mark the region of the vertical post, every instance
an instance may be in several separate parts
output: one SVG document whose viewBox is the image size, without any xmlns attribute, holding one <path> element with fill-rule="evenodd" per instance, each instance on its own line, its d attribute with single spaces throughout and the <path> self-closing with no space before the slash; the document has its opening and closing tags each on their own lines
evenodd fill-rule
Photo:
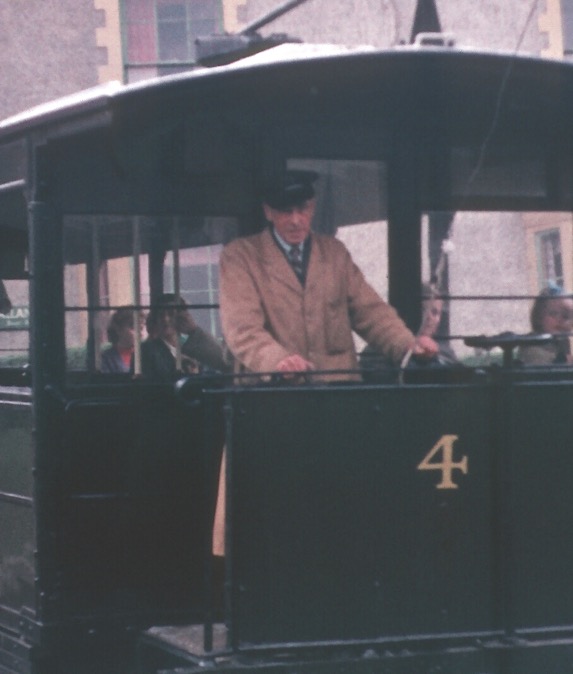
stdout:
<svg viewBox="0 0 573 674">
<path fill-rule="evenodd" d="M 447 211 L 445 212 L 432 212 L 428 213 L 428 239 L 429 258 L 431 274 L 430 282 L 437 283 L 437 289 L 440 294 L 449 295 L 449 269 L 447 256 L 442 257 L 442 242 L 449 237 L 450 228 L 455 214 L 454 212 Z M 449 300 L 445 300 L 443 306 L 442 314 L 437 332 L 438 335 L 449 335 L 450 331 L 449 312 L 450 304 Z M 438 277 L 437 271 L 439 266 L 441 270 Z"/>
<path fill-rule="evenodd" d="M 155 303 L 164 291 L 163 274 L 166 251 L 166 237 L 155 220 L 152 225 L 148 240 L 149 244 L 148 258 L 149 262 L 149 286 L 151 303 Z"/>
<path fill-rule="evenodd" d="M 91 231 L 91 257 L 88 272 L 89 276 L 88 285 L 88 342 L 91 346 L 88 363 L 93 364 L 96 371 L 100 370 L 101 364 L 101 321 L 100 270 L 101 263 L 99 251 L 99 232 L 98 221 L 96 220 L 93 225 Z"/>
<path fill-rule="evenodd" d="M 512 436 L 513 398 L 513 376 L 510 370 L 503 368 L 496 375 L 493 388 L 492 407 L 494 414 L 492 426 L 495 431 L 492 438 L 492 447 L 495 462 L 493 483 L 496 501 L 495 536 L 495 597 L 497 601 L 497 617 L 504 630 L 505 638 L 514 638 L 518 625 L 515 613 L 515 581 L 517 565 L 515 559 L 515 513 L 513 509 L 513 499 L 514 483 L 513 468 L 516 460 L 513 455 L 514 441 Z"/>
<path fill-rule="evenodd" d="M 228 635 L 228 646 L 234 650 L 238 649 L 238 641 L 236 611 L 237 613 L 236 597 L 239 595 L 233 562 L 233 468 L 234 456 L 233 433 L 234 413 L 233 400 L 229 394 L 225 399 L 223 407 L 225 430 L 225 553 L 225 615 L 227 619 Z"/>
<path fill-rule="evenodd" d="M 65 348 L 65 322 L 63 264 L 63 218 L 48 194 L 46 182 L 50 174 L 48 167 L 44 166 L 42 150 L 36 149 L 33 182 L 33 200 L 29 203 L 30 301 L 30 345 L 34 402 L 33 407 L 33 418 L 35 445 L 34 490 L 36 542 L 36 584 L 38 603 L 36 617 L 43 624 L 58 621 L 59 583 L 55 562 L 57 554 L 53 532 L 56 528 L 57 509 L 54 502 L 54 493 L 58 478 L 57 471 L 58 462 L 54 460 L 61 432 L 60 422 L 64 397 L 66 353 Z"/>
<path fill-rule="evenodd" d="M 133 229 L 132 233 L 133 239 L 133 271 L 132 280 L 133 288 L 132 292 L 135 307 L 134 312 L 134 375 L 137 376 L 141 375 L 141 333 L 140 329 L 141 321 L 141 299 L 140 266 L 141 244 L 140 217 L 135 217 L 133 223 Z"/>
<path fill-rule="evenodd" d="M 173 287 L 176 298 L 180 298 L 180 263 L 179 254 L 180 250 L 179 229 L 179 218 L 174 218 L 172 234 L 173 266 Z M 177 372 L 181 372 L 182 364 L 181 346 L 179 338 L 176 343 L 176 368 Z"/>
<path fill-rule="evenodd" d="M 421 256 L 421 215 L 419 203 L 419 155 L 416 141 L 409 134 L 398 132 L 392 158 L 389 164 L 388 189 L 388 234 L 389 300 L 412 331 L 417 332 L 421 321 L 421 304 L 420 300 L 422 279 Z"/>
<path fill-rule="evenodd" d="M 35 383 L 40 391 L 48 383 L 60 387 L 64 386 L 65 360 L 65 325 L 62 240 L 63 230 L 61 216 L 52 204 L 35 200 L 29 204 L 30 248 L 30 294 L 31 316 L 30 325 L 31 331 L 30 338 L 32 363 Z"/>
</svg>

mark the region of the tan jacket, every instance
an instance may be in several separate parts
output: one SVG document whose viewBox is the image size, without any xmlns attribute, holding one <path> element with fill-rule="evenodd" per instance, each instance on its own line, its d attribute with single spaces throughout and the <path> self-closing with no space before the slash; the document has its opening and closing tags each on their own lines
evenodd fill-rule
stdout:
<svg viewBox="0 0 573 674">
<path fill-rule="evenodd" d="M 411 347 L 415 339 L 393 308 L 384 302 L 367 282 L 342 242 L 330 236 L 313 234 L 305 288 L 300 283 L 268 229 L 259 234 L 235 240 L 224 248 L 220 262 L 220 307 L 223 333 L 228 347 L 238 361 L 250 371 L 269 372 L 275 370 L 278 363 L 288 355 L 298 354 L 310 361 L 320 370 L 356 369 L 357 361 L 352 334 L 353 330 L 370 344 L 396 361 Z"/>
</svg>

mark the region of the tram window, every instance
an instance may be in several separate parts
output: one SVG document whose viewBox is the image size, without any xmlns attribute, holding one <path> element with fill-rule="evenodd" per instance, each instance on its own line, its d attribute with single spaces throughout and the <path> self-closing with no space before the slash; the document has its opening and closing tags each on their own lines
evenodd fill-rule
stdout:
<svg viewBox="0 0 573 674">
<path fill-rule="evenodd" d="M 350 225 L 379 222 L 386 217 L 387 203 L 387 171 L 385 162 L 361 160 L 340 160 L 290 159 L 287 164 L 289 168 L 315 171 L 319 177 L 315 185 L 317 202 L 316 210 L 313 222 L 313 229 L 319 232 L 333 234 L 337 232 L 337 228 Z"/>
<path fill-rule="evenodd" d="M 456 213 L 432 212 L 422 217 L 421 281 L 429 284 L 442 299 L 440 320 L 434 335 L 442 345 L 448 345 L 456 360 L 466 365 L 489 365 L 503 360 L 501 350 L 479 351 L 464 344 L 465 338 L 478 335 L 496 335 L 505 331 L 524 335 L 531 332 L 530 311 L 535 296 L 550 281 L 562 287 L 565 292 L 573 293 L 573 222 L 571 214 L 539 212 L 475 212 L 461 211 Z M 384 164 L 370 161 L 299 160 L 291 160 L 288 167 L 311 169 L 318 173 L 315 229 L 334 234 L 344 242 L 368 281 L 383 297 L 388 297 L 388 258 L 386 204 L 386 168 Z M 361 350 L 363 342 L 355 336 L 357 350 Z M 421 286 L 419 302 L 423 302 Z"/>
<path fill-rule="evenodd" d="M 167 61 L 182 60 L 181 61 L 189 60 L 187 44 L 185 8 L 183 4 L 172 4 L 168 5 L 160 5 L 157 9 L 157 26 L 159 49 L 159 56 L 160 60 Z"/>
<path fill-rule="evenodd" d="M 474 196 L 519 197 L 547 197 L 547 177 L 545 164 L 537 159 L 521 156 L 506 149 L 503 153 L 500 149 L 494 152 L 489 147 L 486 153 L 483 148 L 457 148 L 452 152 L 450 172 L 452 179 L 452 194 L 461 198 Z"/>
<path fill-rule="evenodd" d="M 530 319 L 531 308 L 536 295 L 549 284 L 570 294 L 573 289 L 573 219 L 570 213 L 472 212 L 458 212 L 454 214 L 432 213 L 425 215 L 423 226 L 423 238 L 425 242 L 422 265 L 425 279 L 433 280 L 440 293 L 447 297 L 444 303 L 445 313 L 439 329 L 439 337 L 449 337 L 451 345 L 459 359 L 466 364 L 487 364 L 501 360 L 501 353 L 498 349 L 487 352 L 464 346 L 464 338 L 473 335 L 496 335 L 503 332 L 527 334 L 533 330 Z"/>
<path fill-rule="evenodd" d="M 101 350 L 107 341 L 106 327 L 114 307 L 131 306 L 148 301 L 149 293 L 141 283 L 136 291 L 134 281 L 134 268 L 146 270 L 147 255 L 137 256 L 137 265 L 134 264 L 133 249 L 142 246 L 142 240 L 149 240 L 149 227 L 138 219 L 120 218 L 89 218 L 69 217 L 65 219 L 64 242 L 64 284 L 66 313 L 65 324 L 67 366 L 69 370 L 99 370 Z"/>
<path fill-rule="evenodd" d="M 179 253 L 179 294 L 186 303 L 191 308 L 195 322 L 204 330 L 221 339 L 221 329 L 218 308 L 219 297 L 218 274 L 218 263 L 222 244 L 181 249 Z M 171 252 L 166 257 L 164 269 L 164 279 L 163 286 L 166 292 L 176 293 L 176 279 L 177 275 L 174 262 L 175 253 Z"/>
<path fill-rule="evenodd" d="M 192 0 L 123 0 L 124 19 L 126 23 L 125 44 L 129 73 L 129 80 L 140 79 L 143 70 L 156 75 L 155 63 L 160 62 L 168 64 L 182 63 L 187 64 L 195 58 L 195 40 L 197 36 L 217 32 L 221 29 L 222 13 L 222 0 L 203 0 L 199 2 Z M 181 66 L 161 67 L 159 71 L 160 75 L 181 71 Z M 150 41 L 150 34 L 155 37 Z"/>
<path fill-rule="evenodd" d="M 86 371 L 97 373 L 102 371 L 102 352 L 110 346 L 108 340 L 110 319 L 119 308 L 133 311 L 134 325 L 141 324 L 141 341 L 149 336 L 143 327 L 145 317 L 152 303 L 152 287 L 179 294 L 191 308 L 195 320 L 199 326 L 216 337 L 221 337 L 218 310 L 218 262 L 221 246 L 237 234 L 237 224 L 234 218 L 135 217 L 103 217 L 95 218 L 74 216 L 65 218 L 64 255 L 65 263 L 64 280 L 66 317 L 65 330 L 68 371 Z"/>
<path fill-rule="evenodd" d="M 4 280 L 3 284 L 11 306 L 6 305 L 0 315 L 0 368 L 21 368 L 29 363 L 29 285 L 27 280 Z"/>
<path fill-rule="evenodd" d="M 539 263 L 539 271 L 540 289 L 546 286 L 551 282 L 563 288 L 564 282 L 564 276 L 561 240 L 561 234 L 559 229 L 546 229 L 536 233 L 536 240 L 537 256 Z"/>
</svg>

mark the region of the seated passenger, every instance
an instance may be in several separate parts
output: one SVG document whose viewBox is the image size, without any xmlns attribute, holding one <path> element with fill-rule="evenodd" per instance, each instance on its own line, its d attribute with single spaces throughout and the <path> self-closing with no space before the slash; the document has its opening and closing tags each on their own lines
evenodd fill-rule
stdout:
<svg viewBox="0 0 573 674">
<path fill-rule="evenodd" d="M 440 293 L 432 285 L 424 283 L 422 286 L 422 320 L 418 335 L 424 335 L 435 338 L 441 321 L 443 309 L 443 301 L 439 296 Z M 439 363 L 443 365 L 453 365 L 458 363 L 458 360 L 448 341 L 439 339 L 438 344 L 439 350 L 437 356 Z"/>
<path fill-rule="evenodd" d="M 129 372 L 134 348 L 134 315 L 132 310 L 126 308 L 122 308 L 114 312 L 111 317 L 107 330 L 107 335 L 111 346 L 104 350 L 101 355 L 101 372 L 108 373 L 116 373 Z"/>
<path fill-rule="evenodd" d="M 530 316 L 531 325 L 533 334 L 550 334 L 556 336 L 554 340 L 544 344 L 524 346 L 519 349 L 517 357 L 524 365 L 545 365 L 571 363 L 572 359 L 569 338 L 569 334 L 573 327 L 573 299 L 565 294 L 561 287 L 551 284 L 540 293 L 533 303 Z"/>
<path fill-rule="evenodd" d="M 228 370 L 229 366 L 224 357 L 223 349 L 214 337 L 202 330 L 195 322 L 184 301 L 173 294 L 163 294 L 152 308 L 148 315 L 147 326 L 149 338 L 141 344 L 141 363 L 143 376 L 161 380 L 171 380 L 181 375 L 199 373 L 206 367 L 213 371 L 224 372 Z M 177 362 L 177 344 L 179 340 L 181 362 L 179 368 Z"/>
<path fill-rule="evenodd" d="M 435 288 L 429 284 L 423 283 L 422 288 L 422 315 L 421 324 L 417 334 L 431 338 L 435 338 L 442 318 L 443 302 Z M 391 367 L 393 363 L 367 345 L 361 353 L 361 365 L 365 371 L 381 368 Z M 441 339 L 438 343 L 438 352 L 434 358 L 435 363 L 443 365 L 454 365 L 458 363 L 458 359 L 447 341 Z"/>
</svg>

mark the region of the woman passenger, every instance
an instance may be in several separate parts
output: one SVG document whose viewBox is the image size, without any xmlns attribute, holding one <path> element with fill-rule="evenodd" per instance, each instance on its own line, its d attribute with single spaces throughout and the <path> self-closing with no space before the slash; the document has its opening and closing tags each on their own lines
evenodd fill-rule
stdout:
<svg viewBox="0 0 573 674">
<path fill-rule="evenodd" d="M 422 315 L 420 327 L 416 334 L 436 338 L 443 312 L 443 302 L 434 286 L 423 282 L 421 291 L 422 299 Z M 367 345 L 360 354 L 360 361 L 364 376 L 368 378 L 372 370 L 388 368 L 393 366 L 384 356 L 378 353 L 371 347 Z M 459 362 L 448 341 L 437 337 L 437 341 L 439 349 L 437 355 L 430 363 L 445 366 L 457 365 Z"/>
<path fill-rule="evenodd" d="M 111 317 L 107 330 L 107 335 L 111 346 L 103 351 L 101 355 L 101 371 L 105 373 L 121 373 L 130 371 L 131 360 L 134 349 L 134 315 L 132 310 L 126 308 L 122 308 L 114 312 Z"/>
<path fill-rule="evenodd" d="M 533 334 L 550 334 L 555 336 L 553 341 L 542 344 L 521 347 L 518 354 L 518 359 L 525 365 L 545 365 L 571 363 L 572 359 L 569 338 L 573 325 L 573 299 L 565 294 L 562 288 L 553 284 L 543 290 L 535 300 L 532 306 L 530 317 Z"/>
<path fill-rule="evenodd" d="M 426 335 L 430 337 L 436 337 L 442 317 L 443 307 L 443 302 L 434 286 L 424 283 L 422 286 L 422 319 L 420 328 L 418 332 L 419 335 Z M 458 363 L 458 360 L 448 341 L 437 338 L 439 349 L 437 357 L 438 361 L 441 365 L 452 365 Z"/>
</svg>

